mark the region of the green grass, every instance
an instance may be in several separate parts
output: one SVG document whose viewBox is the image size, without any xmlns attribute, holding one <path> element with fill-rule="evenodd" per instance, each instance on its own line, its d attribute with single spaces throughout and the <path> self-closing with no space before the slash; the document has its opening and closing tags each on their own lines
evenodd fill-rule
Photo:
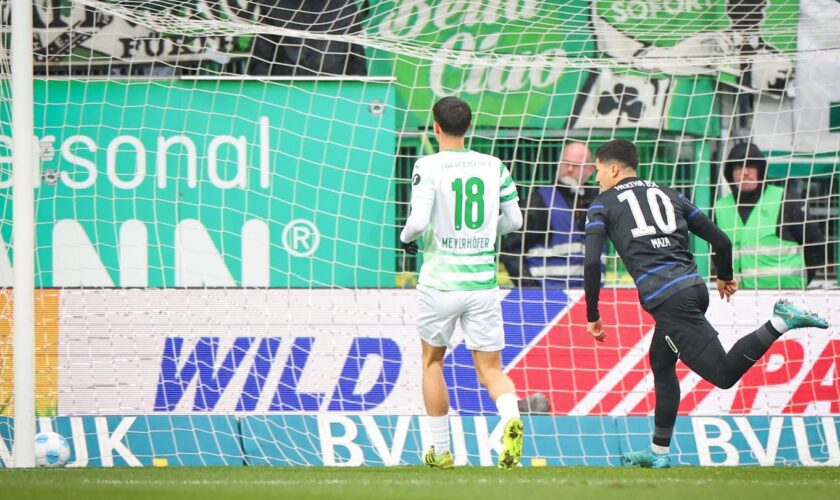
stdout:
<svg viewBox="0 0 840 500">
<path fill-rule="evenodd" d="M 482 500 L 505 499 L 613 499 L 702 500 L 795 499 L 819 500 L 840 498 L 840 468 L 698 468 L 684 467 L 663 471 L 622 468 L 571 467 L 527 468 L 505 471 L 489 468 L 465 467 L 446 472 L 417 467 L 379 468 L 309 468 L 263 467 L 185 468 L 25 470 L 0 470 L 0 498 L 17 499 L 77 498 L 114 500 L 140 498 L 159 500 L 174 498 L 192 498 L 208 500 L 274 498 L 291 499 L 319 498 L 354 499 L 460 499 L 477 498 Z"/>
</svg>

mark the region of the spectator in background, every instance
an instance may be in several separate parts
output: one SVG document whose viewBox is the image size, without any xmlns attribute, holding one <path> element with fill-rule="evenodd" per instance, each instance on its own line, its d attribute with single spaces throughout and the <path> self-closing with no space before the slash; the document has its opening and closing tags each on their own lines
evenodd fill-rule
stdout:
<svg viewBox="0 0 840 500">
<path fill-rule="evenodd" d="M 767 161 L 759 148 L 750 142 L 736 145 L 730 152 L 725 163 L 724 175 L 733 192 L 716 202 L 714 214 L 717 223 L 733 242 L 735 276 L 740 277 L 739 289 L 776 289 L 780 288 L 799 289 L 806 287 L 816 274 L 817 270 L 825 265 L 825 237 L 818 222 L 808 216 L 806 202 L 785 192 L 785 188 L 765 183 Z"/>
<path fill-rule="evenodd" d="M 512 233 L 506 237 L 502 245 L 501 258 L 515 286 L 532 287 L 562 288 L 583 286 L 584 228 L 586 213 L 592 200 L 598 193 L 598 187 L 585 185 L 595 170 L 590 150 L 582 142 L 569 142 L 564 146 L 554 186 L 533 186 L 528 194 L 524 214 L 525 225 L 522 231 Z"/>
<path fill-rule="evenodd" d="M 302 39 L 297 37 L 268 34 L 256 36 L 249 74 L 279 76 L 367 75 L 366 58 L 363 46 L 346 42 L 331 40 Z M 339 35 L 359 33 L 363 30 L 363 13 L 368 3 L 355 0 L 266 0 L 270 7 L 262 22 L 267 25 L 288 29 Z"/>
</svg>

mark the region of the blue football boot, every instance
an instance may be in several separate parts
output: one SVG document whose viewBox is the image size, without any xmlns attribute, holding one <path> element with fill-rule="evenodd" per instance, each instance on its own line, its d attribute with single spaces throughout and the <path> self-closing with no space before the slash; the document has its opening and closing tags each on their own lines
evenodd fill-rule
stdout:
<svg viewBox="0 0 840 500">
<path fill-rule="evenodd" d="M 828 323 L 818 315 L 812 312 L 800 309 L 785 299 L 781 299 L 774 304 L 773 315 L 782 319 L 790 329 L 806 328 L 811 327 L 823 329 L 828 329 Z"/>
<path fill-rule="evenodd" d="M 670 468 L 671 464 L 669 454 L 657 454 L 648 448 L 640 451 L 631 451 L 623 453 L 621 458 L 624 465 L 636 466 L 644 468 L 661 469 L 665 469 Z"/>
</svg>

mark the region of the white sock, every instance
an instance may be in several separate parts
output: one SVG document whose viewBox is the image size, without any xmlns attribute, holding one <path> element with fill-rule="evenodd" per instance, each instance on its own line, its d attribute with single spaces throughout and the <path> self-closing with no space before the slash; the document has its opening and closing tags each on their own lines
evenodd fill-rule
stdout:
<svg viewBox="0 0 840 500">
<path fill-rule="evenodd" d="M 777 316 L 773 316 L 770 321 L 774 329 L 775 329 L 781 334 L 785 333 L 790 329 L 786 322 L 781 318 Z"/>
<path fill-rule="evenodd" d="M 518 405 L 518 399 L 515 393 L 505 393 L 498 397 L 495 402 L 500 416 L 503 423 L 507 422 L 509 419 L 520 416 Z"/>
<path fill-rule="evenodd" d="M 436 455 L 439 455 L 446 451 L 449 451 L 449 444 L 450 440 L 449 433 L 449 418 L 447 414 L 443 416 L 429 416 L 428 419 L 432 437 L 432 440 Z"/>
<path fill-rule="evenodd" d="M 651 451 L 656 454 L 669 454 L 670 450 L 670 446 L 660 446 L 655 444 L 651 444 Z"/>
</svg>

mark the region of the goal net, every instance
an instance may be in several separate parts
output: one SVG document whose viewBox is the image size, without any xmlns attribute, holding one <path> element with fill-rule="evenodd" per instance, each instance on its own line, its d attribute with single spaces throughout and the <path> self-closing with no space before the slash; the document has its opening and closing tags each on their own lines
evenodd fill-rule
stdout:
<svg viewBox="0 0 840 500">
<path fill-rule="evenodd" d="M 787 334 L 730 390 L 717 389 L 678 363 L 682 398 L 672 451 L 676 464 L 840 465 L 840 329 L 837 257 L 840 129 L 840 5 L 830 0 L 567 0 L 395 0 L 46 0 L 34 2 L 35 138 L 41 166 L 36 191 L 36 397 L 39 429 L 59 432 L 71 442 L 70 466 L 246 465 L 416 465 L 431 441 L 422 398 L 414 287 L 422 261 L 399 250 L 398 234 L 407 217 L 414 161 L 436 150 L 430 108 L 438 98 L 455 94 L 470 103 L 475 116 L 467 147 L 502 158 L 518 186 L 521 206 L 563 188 L 582 204 L 594 177 L 579 187 L 556 187 L 564 146 L 581 141 L 592 152 L 607 140 L 626 137 L 640 148 L 640 177 L 676 188 L 705 212 L 730 210 L 742 289 L 728 305 L 713 293 L 708 314 L 726 348 L 769 318 L 775 301 L 782 296 L 829 319 L 829 331 L 801 330 Z M 516 384 L 526 428 L 523 465 L 618 465 L 620 452 L 649 445 L 655 394 L 647 354 L 654 324 L 639 304 L 633 281 L 611 249 L 606 252 L 601 308 L 609 339 L 597 347 L 586 332 L 584 293 L 574 278 L 580 253 L 568 231 L 581 214 L 550 202 L 526 213 L 526 220 L 549 218 L 553 230 L 521 235 L 521 245 L 500 243 L 499 278 L 505 330 L 504 369 Z M 0 252 L 0 462 L 11 465 L 12 359 L 11 143 L 8 50 L 10 3 L 2 0 L 0 111 L 0 234 L 5 252 Z M 457 346 L 446 355 L 453 447 L 457 465 L 494 465 L 502 430 L 494 405 L 473 372 L 471 355 L 456 332 Z M 761 150 L 757 196 L 749 197 L 726 168 L 729 153 L 748 143 Z M 712 284 L 715 270 L 707 243 L 691 241 L 699 271 Z M 561 259 L 563 271 L 552 270 L 546 259 Z"/>
</svg>

